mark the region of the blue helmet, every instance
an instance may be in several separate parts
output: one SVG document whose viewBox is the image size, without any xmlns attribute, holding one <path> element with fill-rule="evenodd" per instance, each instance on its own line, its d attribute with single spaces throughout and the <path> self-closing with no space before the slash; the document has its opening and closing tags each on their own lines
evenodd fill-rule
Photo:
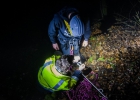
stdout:
<svg viewBox="0 0 140 100">
<path fill-rule="evenodd" d="M 70 27 L 72 32 L 72 36 L 76 37 L 81 36 L 84 34 L 84 24 L 83 23 L 78 16 L 79 15 L 76 15 L 72 17 L 70 21 Z"/>
</svg>

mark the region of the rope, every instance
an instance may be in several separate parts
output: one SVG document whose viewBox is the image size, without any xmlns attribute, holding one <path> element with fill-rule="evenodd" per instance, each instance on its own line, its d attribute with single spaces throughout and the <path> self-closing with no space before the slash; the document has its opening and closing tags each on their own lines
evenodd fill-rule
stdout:
<svg viewBox="0 0 140 100">
<path fill-rule="evenodd" d="M 104 97 L 100 97 L 98 91 L 92 88 L 94 87 L 88 82 L 86 78 L 84 78 L 74 90 L 74 88 L 68 91 L 66 91 L 66 95 L 68 96 L 69 100 L 108 100 Z M 98 76 L 96 73 L 96 78 L 93 80 L 92 81 L 93 84 L 98 84 L 97 81 Z"/>
</svg>

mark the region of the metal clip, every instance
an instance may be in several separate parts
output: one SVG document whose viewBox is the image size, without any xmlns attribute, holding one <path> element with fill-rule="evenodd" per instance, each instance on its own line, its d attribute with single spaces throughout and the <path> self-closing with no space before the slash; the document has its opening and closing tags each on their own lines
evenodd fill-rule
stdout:
<svg viewBox="0 0 140 100">
<path fill-rule="evenodd" d="M 73 45 L 70 45 L 70 55 L 73 55 Z"/>
</svg>

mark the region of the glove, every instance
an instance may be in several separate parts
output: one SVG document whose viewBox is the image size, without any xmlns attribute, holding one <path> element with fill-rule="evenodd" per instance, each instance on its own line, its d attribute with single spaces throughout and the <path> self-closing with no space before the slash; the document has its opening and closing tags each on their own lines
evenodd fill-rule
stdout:
<svg viewBox="0 0 140 100">
<path fill-rule="evenodd" d="M 88 41 L 84 40 L 82 44 L 83 47 L 86 47 L 88 45 Z"/>
<path fill-rule="evenodd" d="M 79 70 L 75 70 L 72 76 L 76 76 L 78 79 L 80 77 L 81 71 Z"/>
<path fill-rule="evenodd" d="M 84 75 L 87 75 L 92 72 L 92 69 L 89 67 L 85 67 L 84 71 L 83 69 L 82 72 Z"/>
<path fill-rule="evenodd" d="M 74 58 L 73 63 L 77 63 L 80 59 L 80 56 L 74 56 Z"/>
<path fill-rule="evenodd" d="M 82 64 L 79 66 L 79 70 L 83 70 L 85 68 L 85 64 Z"/>
</svg>

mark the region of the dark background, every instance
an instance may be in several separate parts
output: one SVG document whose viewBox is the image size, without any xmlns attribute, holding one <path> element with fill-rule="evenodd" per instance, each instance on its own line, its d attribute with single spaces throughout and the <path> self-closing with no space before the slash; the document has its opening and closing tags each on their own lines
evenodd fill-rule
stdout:
<svg viewBox="0 0 140 100">
<path fill-rule="evenodd" d="M 93 19 L 101 19 L 100 7 L 100 2 L 99 0 L 95 0 L 91 2 L 79 1 L 81 2 L 72 1 L 68 2 L 64 1 L 58 1 L 51 0 L 50 2 L 46 2 L 46 0 L 39 1 L 35 0 L 36 1 L 6 1 L 1 2 L 0 19 L 1 19 L 0 50 L 0 63 L 1 61 L 0 70 L 0 100 L 8 100 L 12 99 L 17 100 L 43 100 L 44 96 L 44 95 L 39 92 L 36 88 L 36 85 L 37 75 L 39 67 L 43 65 L 45 59 L 53 54 L 54 51 L 48 37 L 47 32 L 48 25 L 51 20 L 53 17 L 53 15 L 66 5 L 70 5 L 74 6 L 80 10 L 81 11 L 87 13 L 89 13 L 90 17 L 93 17 Z M 109 15 L 110 15 L 115 11 L 119 11 L 122 4 L 122 8 L 123 7 L 129 2 L 125 2 L 128 0 L 107 0 Z M 127 9 L 124 9 L 121 11 L 123 12 L 130 10 L 128 5 Z M 105 21 L 108 22 L 110 21 Z"/>
</svg>

